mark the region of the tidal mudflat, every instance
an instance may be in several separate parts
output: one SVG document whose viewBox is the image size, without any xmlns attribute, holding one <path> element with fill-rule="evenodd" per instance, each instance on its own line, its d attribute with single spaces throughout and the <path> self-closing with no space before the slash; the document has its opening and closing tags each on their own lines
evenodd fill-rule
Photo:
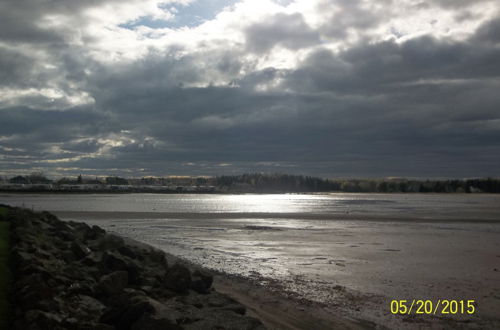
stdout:
<svg viewBox="0 0 500 330">
<path fill-rule="evenodd" d="M 127 195 L 2 195 L 3 202 L 52 211 L 63 219 L 83 221 L 153 245 L 189 261 L 219 272 L 249 279 L 299 300 L 310 301 L 341 316 L 353 319 L 361 319 L 392 328 L 412 328 L 417 325 L 492 326 L 500 325 L 498 309 L 500 302 L 500 196 L 492 195 L 390 194 L 267 195 L 173 195 L 131 194 Z M 392 299 L 473 299 L 477 301 L 477 311 L 474 315 L 396 316 L 391 314 L 389 306 Z"/>
</svg>

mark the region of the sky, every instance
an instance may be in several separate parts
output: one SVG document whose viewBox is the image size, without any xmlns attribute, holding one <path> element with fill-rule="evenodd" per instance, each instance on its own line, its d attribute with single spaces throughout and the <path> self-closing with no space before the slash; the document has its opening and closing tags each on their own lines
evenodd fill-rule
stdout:
<svg viewBox="0 0 500 330">
<path fill-rule="evenodd" d="M 101 175 L 143 176 L 184 175 L 214 175 L 259 172 L 302 174 L 326 177 L 382 177 L 455 178 L 500 176 L 500 2 L 496 0 L 303 0 L 44 0 L 4 0 L 0 2 L 0 175 L 7 176 L 42 171 L 48 176 Z"/>
</svg>

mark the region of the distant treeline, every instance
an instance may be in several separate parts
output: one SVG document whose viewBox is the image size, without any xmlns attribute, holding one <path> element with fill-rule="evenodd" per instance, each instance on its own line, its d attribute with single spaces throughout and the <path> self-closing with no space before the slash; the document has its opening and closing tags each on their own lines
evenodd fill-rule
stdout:
<svg viewBox="0 0 500 330">
<path fill-rule="evenodd" d="M 256 173 L 231 176 L 221 176 L 216 178 L 218 187 L 225 188 L 230 191 L 239 192 L 285 192 L 363 192 L 394 193 L 405 193 L 409 192 L 418 193 L 427 193 L 431 192 L 440 193 L 474 193 L 478 192 L 491 193 L 500 193 L 500 179 L 489 178 L 457 180 L 420 180 L 398 179 L 326 179 L 308 176 L 279 174 L 260 174 Z"/>
<path fill-rule="evenodd" d="M 207 177 L 192 177 L 188 176 L 128 178 L 114 176 L 102 177 L 85 177 L 79 176 L 71 178 L 61 178 L 57 180 L 51 180 L 40 172 L 25 176 L 20 175 L 9 178 L 1 178 L 2 190 L 15 190 L 16 185 L 35 185 L 49 187 L 43 190 L 57 191 L 59 188 L 71 186 L 80 187 L 84 186 L 85 190 L 99 189 L 104 186 L 120 186 L 122 191 L 136 191 L 140 187 L 150 187 L 154 188 L 167 187 L 161 191 L 184 192 L 249 193 L 309 192 L 367 192 L 390 193 L 427 193 L 431 192 L 440 193 L 500 193 L 500 179 L 492 178 L 441 180 L 385 179 L 327 179 L 309 176 L 281 174 L 269 174 L 257 173 L 227 176 Z M 8 189 L 9 184 L 14 186 Z M 199 189 L 205 187 L 211 189 Z"/>
</svg>

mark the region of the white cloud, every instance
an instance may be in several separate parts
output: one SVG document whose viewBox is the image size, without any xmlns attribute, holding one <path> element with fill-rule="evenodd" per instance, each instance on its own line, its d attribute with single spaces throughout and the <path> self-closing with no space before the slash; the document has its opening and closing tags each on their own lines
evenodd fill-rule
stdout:
<svg viewBox="0 0 500 330">
<path fill-rule="evenodd" d="M 28 88 L 22 89 L 5 87 L 0 89 L 0 109 L 16 106 L 22 104 L 29 107 L 46 110 L 62 110 L 81 105 L 87 105 L 93 103 L 94 101 L 93 97 L 87 92 L 76 89 L 64 90 L 56 88 L 58 87 L 38 88 Z"/>
</svg>

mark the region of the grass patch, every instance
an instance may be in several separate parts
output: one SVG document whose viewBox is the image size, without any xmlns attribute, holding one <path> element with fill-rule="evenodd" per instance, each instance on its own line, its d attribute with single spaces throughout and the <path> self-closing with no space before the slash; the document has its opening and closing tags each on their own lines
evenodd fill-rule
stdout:
<svg viewBox="0 0 500 330">
<path fill-rule="evenodd" d="M 5 207 L 0 206 L 0 221 L 4 219 L 7 215 L 9 211 L 9 209 Z"/>
<path fill-rule="evenodd" d="M 10 271 L 8 262 L 9 246 L 9 222 L 4 221 L 0 217 L 0 329 L 8 329 L 8 315 L 9 311 L 8 298 L 8 288 L 10 277 Z M 8 212 L 7 208 L 0 207 L 0 214 L 2 218 L 6 216 L 6 212 Z"/>
</svg>

